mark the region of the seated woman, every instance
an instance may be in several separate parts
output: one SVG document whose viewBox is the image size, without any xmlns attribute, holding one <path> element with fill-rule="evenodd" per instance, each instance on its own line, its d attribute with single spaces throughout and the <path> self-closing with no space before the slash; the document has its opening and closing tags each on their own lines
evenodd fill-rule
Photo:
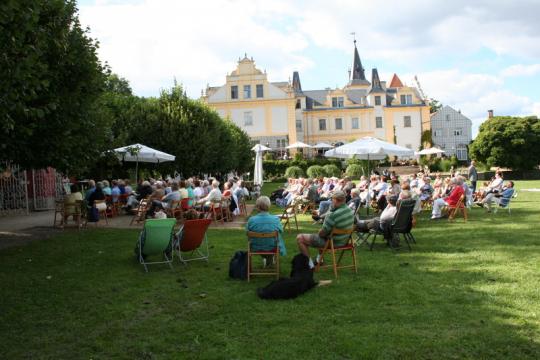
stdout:
<svg viewBox="0 0 540 360">
<path fill-rule="evenodd" d="M 103 182 L 98 182 L 94 191 L 90 195 L 87 200 L 88 216 L 88 222 L 95 222 L 99 221 L 99 211 L 104 209 L 98 209 L 95 204 L 95 200 L 105 200 L 105 195 L 103 192 Z M 107 206 L 103 203 L 101 203 L 100 206 Z"/>
<path fill-rule="evenodd" d="M 80 214 L 80 203 L 77 203 L 77 201 L 82 201 L 83 197 L 78 185 L 76 184 L 71 186 L 71 193 L 64 198 L 64 222 L 67 222 L 68 218 L 73 215 L 73 221 L 77 221 Z"/>
<path fill-rule="evenodd" d="M 271 203 L 269 197 L 265 196 L 261 196 L 256 201 L 255 207 L 258 211 L 258 214 L 250 217 L 246 226 L 247 231 L 262 233 L 266 233 L 276 231 L 278 231 L 279 246 L 280 256 L 286 256 L 286 250 L 282 236 L 283 230 L 282 224 L 277 216 L 268 213 L 269 208 Z M 267 239 L 251 238 L 251 249 L 257 251 L 272 250 L 275 245 L 271 242 L 274 240 Z M 268 264 L 274 260 L 270 257 L 265 257 L 265 263 Z"/>
</svg>

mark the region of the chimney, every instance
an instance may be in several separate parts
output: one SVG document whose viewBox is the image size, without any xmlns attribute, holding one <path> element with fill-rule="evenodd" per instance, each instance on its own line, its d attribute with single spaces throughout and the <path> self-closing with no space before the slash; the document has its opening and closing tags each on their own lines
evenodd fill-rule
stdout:
<svg viewBox="0 0 540 360">
<path fill-rule="evenodd" d="M 493 110 L 488 110 L 488 119 L 489 119 L 493 118 Z"/>
</svg>

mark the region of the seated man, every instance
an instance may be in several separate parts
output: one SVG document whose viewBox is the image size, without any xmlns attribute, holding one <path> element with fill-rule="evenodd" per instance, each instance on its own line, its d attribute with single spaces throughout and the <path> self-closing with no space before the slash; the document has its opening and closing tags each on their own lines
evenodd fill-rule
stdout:
<svg viewBox="0 0 540 360">
<path fill-rule="evenodd" d="M 366 233 L 372 230 L 383 231 L 386 225 L 390 224 L 394 218 L 397 212 L 397 208 L 396 205 L 398 197 L 394 195 L 388 197 L 387 201 L 387 205 L 379 217 L 375 217 L 371 219 L 367 220 L 359 220 L 356 226 L 356 230 L 362 233 Z M 403 196 L 407 196 L 404 193 Z"/>
<path fill-rule="evenodd" d="M 280 219 L 276 216 L 268 213 L 271 203 L 269 197 L 265 196 L 260 196 L 256 201 L 255 207 L 258 211 L 257 215 L 250 217 L 246 226 L 247 231 L 262 233 L 267 233 L 275 231 L 278 231 L 279 246 L 280 256 L 286 256 L 286 250 L 282 236 L 283 228 Z M 270 239 L 265 239 L 251 238 L 251 250 L 258 251 L 273 250 L 274 246 Z M 266 257 L 264 261 L 264 265 L 273 263 L 274 259 L 271 257 Z"/>
<path fill-rule="evenodd" d="M 441 198 L 434 200 L 433 205 L 432 215 L 431 219 L 437 219 L 441 218 L 441 209 L 445 206 L 456 206 L 461 196 L 464 195 L 464 190 L 462 186 L 462 181 L 458 178 L 452 178 L 450 181 L 450 193 L 447 197 Z"/>
<path fill-rule="evenodd" d="M 511 199 L 514 194 L 514 185 L 513 181 L 508 181 L 505 185 L 500 193 L 490 193 L 486 195 L 486 197 L 479 203 L 483 206 L 486 206 L 489 213 L 491 210 L 491 206 L 494 201 L 498 206 L 505 207 L 508 205 Z"/>
<path fill-rule="evenodd" d="M 317 234 L 299 234 L 297 237 L 298 248 L 303 254 L 309 257 L 309 246 L 320 248 L 324 247 L 328 237 L 334 228 L 336 229 L 345 230 L 353 228 L 354 218 L 354 212 L 345 204 L 346 196 L 344 192 L 340 191 L 335 191 L 332 196 L 332 208 L 329 213 L 325 218 L 322 228 Z M 339 246 L 345 245 L 349 237 L 348 235 L 338 235 L 334 237 L 334 245 Z M 315 265 L 311 258 L 309 264 L 310 268 L 314 268 Z"/>
</svg>

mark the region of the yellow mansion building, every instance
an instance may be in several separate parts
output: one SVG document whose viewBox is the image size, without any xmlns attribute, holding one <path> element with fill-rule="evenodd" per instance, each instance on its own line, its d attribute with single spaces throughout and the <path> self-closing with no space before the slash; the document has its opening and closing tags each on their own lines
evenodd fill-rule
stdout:
<svg viewBox="0 0 540 360">
<path fill-rule="evenodd" d="M 338 142 L 349 142 L 365 136 L 371 136 L 416 150 L 420 147 L 422 132 L 430 127 L 429 107 L 415 87 L 405 86 L 395 73 L 389 85 L 379 79 L 377 69 L 372 70 L 371 82 L 366 79 L 355 41 L 353 62 L 348 84 L 342 88 L 318 90 L 302 90 L 299 73 L 294 71 L 292 82 L 269 82 L 266 73 L 256 68 L 254 61 L 246 56 L 238 61 L 238 66 L 231 74 L 227 75 L 225 85 L 207 88 L 201 99 L 212 107 L 224 118 L 228 118 L 247 132 L 254 142 L 268 145 L 274 149 L 282 149 L 289 144 L 300 141 L 313 145 L 320 142 L 334 144 Z"/>
</svg>

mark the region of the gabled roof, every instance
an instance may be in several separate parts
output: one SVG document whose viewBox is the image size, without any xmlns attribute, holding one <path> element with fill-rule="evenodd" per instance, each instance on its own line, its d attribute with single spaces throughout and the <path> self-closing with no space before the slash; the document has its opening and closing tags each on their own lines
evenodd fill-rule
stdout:
<svg viewBox="0 0 540 360">
<path fill-rule="evenodd" d="M 394 74 L 390 83 L 389 87 L 392 88 L 397 88 L 402 87 L 404 86 L 399 77 L 394 72 Z"/>
<path fill-rule="evenodd" d="M 350 85 L 369 85 L 369 80 L 368 82 L 365 76 L 365 70 L 362 65 L 358 51 L 356 45 L 356 40 L 354 40 L 354 52 L 353 61 L 350 78 Z"/>
</svg>

